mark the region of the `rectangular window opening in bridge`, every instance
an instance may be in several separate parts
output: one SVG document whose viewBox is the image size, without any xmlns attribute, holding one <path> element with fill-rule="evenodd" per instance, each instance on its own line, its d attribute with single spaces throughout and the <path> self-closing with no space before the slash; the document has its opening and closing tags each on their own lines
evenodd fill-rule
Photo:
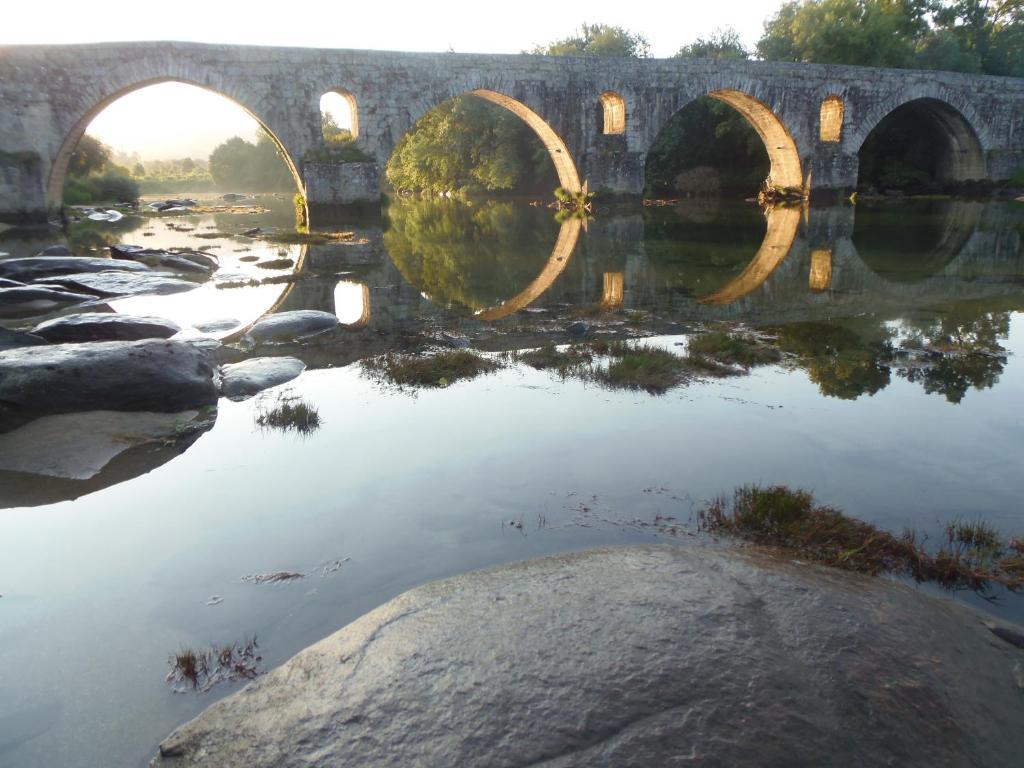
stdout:
<svg viewBox="0 0 1024 768">
<path fill-rule="evenodd" d="M 843 99 L 836 95 L 830 95 L 822 101 L 820 112 L 820 142 L 838 143 L 841 139 L 845 108 Z"/>
<path fill-rule="evenodd" d="M 603 134 L 608 135 L 620 135 L 625 133 L 626 110 L 624 100 L 621 95 L 610 91 L 602 93 L 600 99 L 603 109 Z"/>
</svg>

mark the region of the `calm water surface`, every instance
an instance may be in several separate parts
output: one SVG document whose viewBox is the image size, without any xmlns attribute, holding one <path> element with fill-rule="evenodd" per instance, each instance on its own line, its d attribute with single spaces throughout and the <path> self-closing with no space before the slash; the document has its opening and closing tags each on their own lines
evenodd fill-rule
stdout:
<svg viewBox="0 0 1024 768">
<path fill-rule="evenodd" d="M 115 242 L 210 248 L 222 259 L 216 280 L 186 294 L 114 302 L 113 310 L 167 316 L 185 327 L 229 316 L 242 327 L 269 310 L 312 308 L 335 312 L 354 329 L 350 341 L 298 352 L 311 367 L 298 380 L 245 402 L 221 401 L 213 426 L 189 446 L 138 448 L 119 456 L 91 480 L 58 479 L 28 472 L 0 472 L 0 764 L 14 766 L 145 766 L 163 735 L 239 685 L 222 685 L 209 694 L 172 694 L 164 681 L 169 654 L 180 648 L 258 636 L 265 663 L 271 667 L 409 587 L 474 568 L 593 545 L 656 540 L 701 546 L 691 517 L 703 501 L 743 483 L 784 483 L 814 490 L 818 499 L 896 532 L 908 526 L 935 537 L 950 518 L 983 518 L 1007 534 L 1024 533 L 1024 414 L 1024 205 L 920 202 L 763 214 L 753 206 L 700 203 L 674 207 L 605 211 L 584 228 L 518 202 L 395 201 L 380 223 L 356 222 L 354 243 L 282 247 L 228 233 L 287 222 L 288 205 L 270 200 L 268 214 L 208 214 L 70 227 L 76 252 Z M 732 379 L 697 382 L 660 396 L 611 390 L 515 365 L 470 382 L 412 393 L 383 387 L 361 374 L 360 357 L 400 346 L 411 333 L 468 333 L 484 350 L 536 346 L 582 317 L 596 333 L 634 327 L 665 347 L 684 349 L 688 331 L 723 322 L 768 329 L 792 355 L 787 362 Z M 301 397 L 318 408 L 324 427 L 305 437 L 258 428 L 255 417 L 283 395 Z M 254 267 L 247 257 L 294 259 L 300 266 L 295 282 L 217 288 L 290 272 Z M 921 368 L 904 351 L 929 344 L 984 349 Z M 1022 601 L 1003 594 L 994 604 L 957 594 L 1007 619 L 1024 620 Z M 280 570 L 303 572 L 303 580 L 273 586 L 242 582 L 243 575 Z M 28 256 L 56 238 L 20 239 L 7 234 L 0 251 Z M 675 517 L 678 529 L 656 531 L 655 516 Z M 196 232 L 227 234 L 198 240 Z"/>
</svg>

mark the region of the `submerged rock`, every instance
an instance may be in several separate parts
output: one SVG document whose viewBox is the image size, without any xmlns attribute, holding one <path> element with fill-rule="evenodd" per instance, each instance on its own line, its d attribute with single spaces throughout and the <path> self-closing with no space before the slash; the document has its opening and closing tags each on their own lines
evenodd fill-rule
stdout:
<svg viewBox="0 0 1024 768">
<path fill-rule="evenodd" d="M 73 255 L 69 248 L 64 245 L 58 244 L 49 246 L 35 255 L 38 257 L 72 256 Z"/>
<path fill-rule="evenodd" d="M 217 403 L 213 366 L 207 353 L 187 343 L 167 340 L 98 342 L 89 344 L 60 344 L 0 351 L 0 431 L 7 431 L 44 415 L 101 410 L 172 413 Z"/>
<path fill-rule="evenodd" d="M 46 277 L 79 273 L 90 273 L 117 270 L 129 272 L 149 272 L 149 267 L 140 263 L 124 260 L 89 257 L 38 256 L 38 257 L 17 258 L 0 261 L 0 276 L 23 282 L 27 282 Z"/>
<path fill-rule="evenodd" d="M 11 330 L 0 327 L 0 350 L 12 349 L 22 347 L 44 345 L 48 343 L 47 340 L 39 336 L 24 332 Z"/>
<path fill-rule="evenodd" d="M 34 328 L 32 332 L 50 342 L 74 342 L 132 340 L 155 338 L 164 339 L 169 338 L 181 330 L 180 326 L 170 321 L 158 317 L 125 315 L 114 313 L 83 313 L 68 315 L 44 322 Z"/>
<path fill-rule="evenodd" d="M 237 327 L 241 324 L 237 319 L 231 318 L 223 318 L 204 322 L 196 323 L 194 326 L 196 330 L 205 333 L 211 333 L 227 331 L 231 330 Z"/>
<path fill-rule="evenodd" d="M 96 296 L 67 291 L 56 287 L 36 286 L 23 286 L 25 287 L 0 288 L 0 318 L 15 318 L 34 317 L 67 307 L 95 300 Z"/>
<path fill-rule="evenodd" d="M 221 366 L 221 394 L 233 400 L 243 400 L 261 391 L 293 380 L 305 370 L 305 363 L 293 357 L 260 357 L 249 359 L 238 363 Z"/>
<path fill-rule="evenodd" d="M 164 741 L 152 766 L 293 767 L 314 765 L 599 766 L 699 764 L 705 766 L 936 766 L 1015 765 L 1024 747 L 1024 700 L 1012 676 L 1021 651 L 994 639 L 970 609 L 893 583 L 734 551 L 673 547 L 629 547 L 563 555 L 472 573 L 419 587 L 376 609 L 180 727 Z"/>
<path fill-rule="evenodd" d="M 93 273 L 70 274 L 46 279 L 46 284 L 57 285 L 80 291 L 87 291 L 98 297 L 122 297 L 151 294 L 164 295 L 188 291 L 199 287 L 199 283 L 181 279 L 172 273 L 160 272 L 127 273 L 113 270 Z M 134 264 L 134 262 L 119 262 L 127 264 Z"/>
<path fill-rule="evenodd" d="M 292 341 L 334 329 L 340 325 L 338 317 L 331 313 L 315 310 L 295 310 L 272 315 L 262 318 L 249 329 L 246 338 L 254 343 L 267 343 Z"/>
<path fill-rule="evenodd" d="M 154 267 L 195 274 L 208 275 L 213 273 L 218 267 L 218 260 L 213 256 L 203 252 L 190 250 L 170 251 L 159 249 L 151 249 L 135 245 L 115 245 L 109 247 L 113 258 L 136 261 Z"/>
</svg>

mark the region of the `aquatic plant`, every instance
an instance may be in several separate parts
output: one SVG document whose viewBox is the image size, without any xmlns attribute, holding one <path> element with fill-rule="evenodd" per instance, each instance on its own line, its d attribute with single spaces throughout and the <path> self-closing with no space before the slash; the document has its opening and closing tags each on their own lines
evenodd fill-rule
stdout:
<svg viewBox="0 0 1024 768">
<path fill-rule="evenodd" d="M 723 366 L 739 366 L 746 368 L 777 362 L 782 358 L 781 352 L 775 347 L 768 344 L 749 333 L 737 332 L 715 331 L 690 337 L 687 358 L 693 365 L 713 372 Z"/>
<path fill-rule="evenodd" d="M 905 531 L 898 536 L 869 523 L 848 516 L 836 508 L 815 504 L 811 493 L 781 485 L 762 487 L 754 485 L 736 488 L 731 501 L 723 497 L 714 500 L 700 512 L 700 527 L 706 531 L 734 536 L 759 544 L 776 546 L 793 551 L 800 557 L 830 566 L 874 575 L 885 572 L 907 575 L 919 582 L 933 581 L 948 589 L 968 588 L 984 593 L 994 584 L 1016 591 L 1024 587 L 1024 545 L 1017 539 L 1006 542 L 987 523 L 955 521 L 946 527 L 946 540 L 933 553 L 927 550 L 913 531 Z"/>
<path fill-rule="evenodd" d="M 322 421 L 316 408 L 303 401 L 296 402 L 285 402 L 268 411 L 259 413 L 256 418 L 256 424 L 263 428 L 277 429 L 283 431 L 293 431 L 305 435 L 312 433 L 321 427 Z"/>
<path fill-rule="evenodd" d="M 596 370 L 593 375 L 598 382 L 610 387 L 643 390 L 653 394 L 662 394 L 685 380 L 688 368 L 685 359 L 667 350 L 645 344 L 627 345 L 620 343 L 609 343 L 607 354 L 613 358 L 606 368 Z"/>
<path fill-rule="evenodd" d="M 447 350 L 428 354 L 403 354 L 391 353 L 361 361 L 363 372 L 379 380 L 399 386 L 428 387 L 444 387 L 458 380 L 474 378 L 482 374 L 492 372 L 500 367 L 499 363 L 469 350 Z"/>
<path fill-rule="evenodd" d="M 240 642 L 221 646 L 212 645 L 207 649 L 200 651 L 190 648 L 183 648 L 169 658 L 170 670 L 164 679 L 171 685 L 174 692 L 181 693 L 189 691 L 207 692 L 219 683 L 245 679 L 254 679 L 260 672 L 259 666 L 262 659 L 258 651 L 257 637 L 253 636 Z"/>
</svg>

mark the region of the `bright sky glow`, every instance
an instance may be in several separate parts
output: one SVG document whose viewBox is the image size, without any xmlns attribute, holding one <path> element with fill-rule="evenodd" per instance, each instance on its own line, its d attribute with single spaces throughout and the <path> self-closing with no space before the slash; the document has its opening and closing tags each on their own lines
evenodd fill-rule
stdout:
<svg viewBox="0 0 1024 768">
<path fill-rule="evenodd" d="M 439 2 L 342 3 L 309 1 L 291 5 L 255 0 L 245 3 L 211 2 L 198 6 L 110 1 L 97 8 L 66 0 L 51 0 L 42 19 L 39 6 L 29 3 L 5 3 L 0 44 L 58 44 L 138 40 L 174 40 L 234 44 L 421 51 L 516 53 L 572 34 L 582 21 L 618 25 L 646 36 L 656 57 L 669 57 L 682 45 L 727 26 L 734 27 L 750 48 L 762 33 L 763 21 L 779 7 L 781 0 L 719 0 L 714 3 L 690 0 L 669 4 L 592 0 L 584 5 L 543 0 L 518 0 L 509 3 Z M 169 84 L 139 91 L 115 103 L 95 121 L 89 132 L 120 150 L 139 153 L 146 158 L 205 156 L 214 145 L 235 134 L 251 138 L 257 127 L 240 109 L 197 88 Z"/>
</svg>

